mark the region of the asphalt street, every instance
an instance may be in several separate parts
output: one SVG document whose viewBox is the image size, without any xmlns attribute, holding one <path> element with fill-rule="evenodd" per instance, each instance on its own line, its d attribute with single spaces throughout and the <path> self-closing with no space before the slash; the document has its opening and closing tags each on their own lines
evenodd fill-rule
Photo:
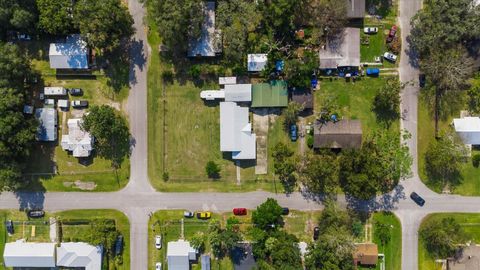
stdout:
<svg viewBox="0 0 480 270">
<path fill-rule="evenodd" d="M 307 195 L 298 192 L 287 195 L 264 192 L 234 193 L 162 193 L 154 191 L 148 179 L 147 169 L 147 78 L 148 56 L 151 50 L 148 46 L 144 23 L 145 8 L 136 0 L 129 0 L 129 8 L 134 18 L 136 32 L 130 52 L 133 59 L 130 74 L 130 84 L 131 90 L 127 106 L 132 135 L 131 175 L 129 184 L 122 191 L 105 193 L 72 192 L 24 193 L 0 193 L 0 209 L 20 209 L 41 207 L 48 211 L 57 211 L 75 209 L 116 209 L 125 213 L 130 220 L 131 230 L 131 269 L 140 270 L 148 268 L 148 251 L 147 226 L 150 212 L 166 209 L 208 210 L 218 212 L 229 211 L 234 207 L 254 208 L 268 197 L 276 198 L 282 205 L 292 209 L 305 210 L 322 209 L 322 205 Z M 407 38 L 410 32 L 410 19 L 421 7 L 421 0 L 400 0 L 399 23 L 401 27 L 403 46 L 399 70 L 400 80 L 407 85 L 402 92 L 401 110 L 405 113 L 405 117 L 401 122 L 401 127 L 411 134 L 411 139 L 405 141 L 409 146 L 413 158 L 412 177 L 402 181 L 394 191 L 367 202 L 359 202 L 340 196 L 337 201 L 341 204 L 366 210 L 391 210 L 398 216 L 402 224 L 402 270 L 418 270 L 418 228 L 422 218 L 431 213 L 442 212 L 480 212 L 480 197 L 465 197 L 454 195 L 443 195 L 432 192 L 418 179 L 417 166 L 417 118 L 418 82 L 418 69 L 415 64 L 415 57 L 409 50 Z M 411 191 L 417 191 L 426 201 L 425 207 L 420 207 L 408 198 Z"/>
</svg>

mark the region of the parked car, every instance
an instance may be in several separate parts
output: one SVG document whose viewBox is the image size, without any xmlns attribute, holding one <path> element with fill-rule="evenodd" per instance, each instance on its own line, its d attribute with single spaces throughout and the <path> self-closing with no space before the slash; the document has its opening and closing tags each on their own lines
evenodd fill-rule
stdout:
<svg viewBox="0 0 480 270">
<path fill-rule="evenodd" d="M 388 43 L 392 42 L 396 34 L 397 30 L 397 26 L 395 25 L 393 25 L 390 30 L 387 38 L 386 41 Z"/>
<path fill-rule="evenodd" d="M 366 73 L 367 76 L 372 76 L 374 77 L 379 76 L 380 70 L 379 68 L 367 68 Z"/>
<path fill-rule="evenodd" d="M 291 141 L 296 141 L 297 139 L 297 126 L 295 125 L 291 125 L 290 128 L 290 133 Z"/>
<path fill-rule="evenodd" d="M 39 218 L 44 217 L 45 213 L 43 210 L 30 210 L 27 212 L 27 216 L 30 218 Z"/>
<path fill-rule="evenodd" d="M 283 207 L 282 210 L 282 215 L 288 215 L 289 213 L 289 208 L 285 207 Z"/>
<path fill-rule="evenodd" d="M 410 198 L 416 203 L 421 206 L 423 206 L 425 204 L 425 200 L 421 197 L 415 192 L 413 192 L 410 194 Z"/>
<path fill-rule="evenodd" d="M 390 61 L 395 62 L 397 58 L 398 57 L 394 54 L 389 52 L 385 52 L 383 56 L 384 56 L 385 59 Z"/>
<path fill-rule="evenodd" d="M 75 96 L 82 96 L 83 94 L 83 90 L 80 88 L 72 88 L 68 90 L 70 94 L 70 95 Z"/>
<path fill-rule="evenodd" d="M 162 237 L 160 235 L 156 235 L 155 238 L 155 245 L 156 249 L 161 249 L 162 247 Z"/>
<path fill-rule="evenodd" d="M 426 83 L 426 78 L 425 74 L 419 74 L 419 86 L 422 88 L 424 88 Z"/>
<path fill-rule="evenodd" d="M 376 27 L 365 27 L 364 29 L 364 33 L 367 34 L 374 34 L 378 32 L 378 28 Z"/>
<path fill-rule="evenodd" d="M 320 231 L 319 227 L 314 227 L 313 234 L 313 240 L 318 240 L 320 232 Z"/>
<path fill-rule="evenodd" d="M 247 215 L 247 209 L 245 208 L 234 208 L 233 210 L 233 214 L 236 215 Z"/>
<path fill-rule="evenodd" d="M 84 100 L 73 100 L 72 103 L 72 107 L 77 108 L 83 108 L 88 107 L 89 104 L 88 101 Z"/>
<path fill-rule="evenodd" d="M 210 219 L 211 217 L 211 212 L 207 211 L 203 212 L 198 212 L 197 214 L 197 218 L 200 219 Z"/>
<path fill-rule="evenodd" d="M 6 229 L 9 235 L 15 234 L 14 233 L 14 228 L 12 220 L 8 220 L 5 222 L 6 228 Z"/>
<path fill-rule="evenodd" d="M 162 263 L 158 262 L 157 262 L 155 266 L 155 270 L 162 270 Z"/>
<path fill-rule="evenodd" d="M 194 217 L 194 213 L 189 211 L 184 211 L 184 217 L 189 218 L 193 218 Z"/>
<path fill-rule="evenodd" d="M 122 252 L 123 248 L 123 236 L 121 235 L 119 235 L 116 240 L 115 243 L 115 256 L 119 256 Z"/>
</svg>

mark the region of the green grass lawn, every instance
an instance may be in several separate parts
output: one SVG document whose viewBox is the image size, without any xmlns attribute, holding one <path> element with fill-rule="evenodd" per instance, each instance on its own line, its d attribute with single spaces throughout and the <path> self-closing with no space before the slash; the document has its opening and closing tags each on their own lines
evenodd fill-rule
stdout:
<svg viewBox="0 0 480 270">
<path fill-rule="evenodd" d="M 149 263 L 149 269 L 153 269 L 156 262 L 162 262 L 163 269 L 167 269 L 168 264 L 166 258 L 168 242 L 180 239 L 181 235 L 181 220 L 183 217 L 183 211 L 179 210 L 168 210 L 155 212 L 149 223 L 148 237 Z M 209 221 L 194 219 L 184 219 L 184 236 L 187 241 L 198 232 L 207 233 Z M 226 270 L 233 269 L 233 262 L 227 257 L 220 260 L 215 260 L 211 255 L 211 264 L 212 270 Z M 162 235 L 162 248 L 158 251 L 154 245 L 154 237 L 159 234 Z M 224 225 L 226 219 L 229 214 L 222 214 L 222 215 L 213 213 L 211 217 L 220 220 Z M 192 269 L 201 269 L 200 260 L 198 264 L 192 264 Z M 208 243 L 206 243 L 206 253 L 210 253 L 210 249 Z M 249 220 L 249 217 L 239 217 L 240 220 Z M 200 255 L 202 254 L 197 254 L 197 259 Z"/>
<path fill-rule="evenodd" d="M 289 215 L 284 218 L 284 229 L 288 232 L 295 235 L 299 240 L 309 243 L 313 240 L 313 229 L 317 226 L 319 217 L 320 217 L 321 213 L 320 211 L 312 211 L 306 212 L 291 210 Z"/>
<path fill-rule="evenodd" d="M 425 168 L 425 159 L 424 157 L 430 142 L 435 139 L 434 130 L 434 121 L 430 110 L 423 98 L 419 98 L 418 115 L 418 163 L 419 175 L 422 180 L 428 187 L 437 192 L 442 192 L 443 187 L 433 182 L 428 180 Z M 480 168 L 475 168 L 472 164 L 470 157 L 462 166 L 461 174 L 463 178 L 462 183 L 451 190 L 454 193 L 469 196 L 476 196 L 480 195 Z M 454 116 L 459 118 L 460 113 L 455 111 L 453 115 L 439 122 L 439 128 L 441 132 L 450 131 L 454 131 L 450 124 L 452 121 Z M 478 150 L 472 150 L 472 156 L 476 154 L 480 154 Z"/>
<path fill-rule="evenodd" d="M 480 214 L 454 213 L 439 213 L 435 214 L 431 214 L 424 218 L 420 227 L 421 228 L 429 221 L 433 222 L 438 221 L 445 218 L 454 218 L 463 228 L 471 240 L 477 244 L 480 240 Z M 441 269 L 440 265 L 435 263 L 435 259 L 439 258 L 432 258 L 427 251 L 424 243 L 420 237 L 419 239 L 419 270 L 439 270 Z"/>
<path fill-rule="evenodd" d="M 401 224 L 397 217 L 393 214 L 388 212 L 379 212 L 373 214 L 372 220 L 373 226 L 373 242 L 378 245 L 379 253 L 383 253 L 385 256 L 385 269 L 390 270 L 401 270 L 401 255 L 402 257 L 401 249 L 402 243 Z M 375 233 L 375 222 L 381 222 L 390 226 L 391 239 L 385 246 L 382 245 L 380 240 Z M 381 269 L 379 263 L 376 269 Z"/>
</svg>

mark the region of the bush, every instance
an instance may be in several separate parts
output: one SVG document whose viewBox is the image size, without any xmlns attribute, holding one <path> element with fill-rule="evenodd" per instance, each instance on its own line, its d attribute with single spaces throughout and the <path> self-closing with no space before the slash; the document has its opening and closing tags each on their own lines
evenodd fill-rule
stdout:
<svg viewBox="0 0 480 270">
<path fill-rule="evenodd" d="M 162 176 L 163 181 L 166 182 L 169 180 L 169 173 L 168 172 L 164 172 Z"/>
<path fill-rule="evenodd" d="M 309 148 L 313 148 L 314 144 L 314 138 L 313 136 L 309 134 L 307 138 L 307 145 Z"/>
<path fill-rule="evenodd" d="M 191 66 L 188 72 L 188 75 L 195 79 L 198 79 L 200 77 L 202 69 L 200 65 L 194 65 L 192 66 Z"/>
<path fill-rule="evenodd" d="M 401 40 L 397 35 L 392 41 L 392 42 L 388 44 L 388 47 L 391 52 L 397 55 L 400 54 L 401 50 Z"/>
<path fill-rule="evenodd" d="M 479 167 L 480 163 L 480 154 L 475 154 L 472 158 L 472 162 L 474 167 L 477 168 Z"/>
<path fill-rule="evenodd" d="M 206 172 L 209 178 L 219 178 L 220 176 L 219 174 L 221 169 L 220 168 L 218 164 L 217 164 L 213 161 L 208 161 L 206 165 Z"/>
</svg>

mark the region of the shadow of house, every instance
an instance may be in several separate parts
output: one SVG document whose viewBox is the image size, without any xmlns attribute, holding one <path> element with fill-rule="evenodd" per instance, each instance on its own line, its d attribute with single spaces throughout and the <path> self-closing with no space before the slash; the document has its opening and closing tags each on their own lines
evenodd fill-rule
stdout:
<svg viewBox="0 0 480 270">
<path fill-rule="evenodd" d="M 251 244 L 247 243 L 243 243 L 234 248 L 230 255 L 234 264 L 234 269 L 237 270 L 248 270 L 255 269 L 257 265 L 254 257 Z"/>
</svg>

